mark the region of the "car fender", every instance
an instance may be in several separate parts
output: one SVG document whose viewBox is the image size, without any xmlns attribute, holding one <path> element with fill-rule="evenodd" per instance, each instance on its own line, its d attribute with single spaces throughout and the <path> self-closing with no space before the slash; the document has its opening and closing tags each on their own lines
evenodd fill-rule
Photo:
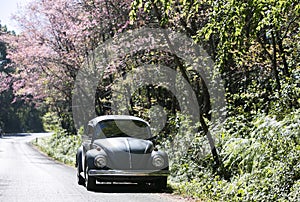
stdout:
<svg viewBox="0 0 300 202">
<path fill-rule="evenodd" d="M 156 155 L 159 155 L 163 157 L 165 161 L 165 165 L 167 169 L 169 166 L 169 159 L 167 153 L 164 151 L 160 150 L 154 151 L 156 150 L 152 151 L 151 155 L 152 157 Z"/>
<path fill-rule="evenodd" d="M 97 155 L 102 155 L 106 157 L 107 157 L 107 155 L 104 150 L 100 150 L 100 151 L 96 149 L 92 149 L 88 151 L 87 151 L 85 155 L 85 159 L 86 167 L 89 169 L 96 168 L 94 164 L 94 160 Z"/>
</svg>

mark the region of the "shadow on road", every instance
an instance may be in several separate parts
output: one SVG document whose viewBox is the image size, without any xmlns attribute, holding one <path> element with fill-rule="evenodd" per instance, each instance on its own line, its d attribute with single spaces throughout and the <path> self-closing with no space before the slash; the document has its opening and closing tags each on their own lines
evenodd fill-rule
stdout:
<svg viewBox="0 0 300 202">
<path fill-rule="evenodd" d="M 2 134 L 2 138 L 5 139 L 7 138 L 8 139 L 12 137 L 22 137 L 31 136 L 31 134 L 29 133 L 4 133 L 6 134 Z"/>
<path fill-rule="evenodd" d="M 163 193 L 161 192 L 167 193 L 171 193 L 173 192 L 171 188 L 167 188 L 166 190 L 160 191 L 149 185 L 142 186 L 137 184 L 97 184 L 93 192 L 110 193 Z"/>
</svg>

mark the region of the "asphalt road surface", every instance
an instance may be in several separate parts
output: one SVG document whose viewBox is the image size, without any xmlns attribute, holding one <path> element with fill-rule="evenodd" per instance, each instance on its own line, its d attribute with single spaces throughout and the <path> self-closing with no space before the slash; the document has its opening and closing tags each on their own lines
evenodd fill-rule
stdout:
<svg viewBox="0 0 300 202">
<path fill-rule="evenodd" d="M 46 134 L 17 134 L 6 136 L 0 139 L 0 202 L 51 202 L 53 201 L 60 202 L 68 201 L 72 202 L 81 201 L 93 201 L 106 202 L 110 201 L 123 202 L 129 201 L 132 202 L 153 202 L 164 201 L 168 202 L 177 201 L 184 201 L 180 197 L 165 193 L 156 193 L 147 189 L 143 190 L 135 184 L 120 184 L 98 185 L 99 190 L 93 192 L 87 191 L 85 187 L 78 185 L 76 179 L 76 172 L 75 168 L 67 166 L 52 160 L 32 147 L 29 142 L 37 137 L 43 136 Z"/>
</svg>

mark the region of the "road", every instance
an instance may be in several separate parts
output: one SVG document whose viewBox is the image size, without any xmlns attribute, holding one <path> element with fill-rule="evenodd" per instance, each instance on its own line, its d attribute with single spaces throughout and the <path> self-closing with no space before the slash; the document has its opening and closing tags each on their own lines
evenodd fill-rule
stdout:
<svg viewBox="0 0 300 202">
<path fill-rule="evenodd" d="M 75 168 L 61 164 L 52 160 L 35 149 L 29 142 L 37 137 L 43 136 L 46 134 L 18 134 L 3 137 L 0 141 L 0 202 L 44 202 L 50 202 L 55 201 L 60 202 L 68 201 L 72 202 L 81 201 L 92 201 L 107 202 L 111 201 L 124 202 L 128 201 L 133 202 L 158 202 L 163 201 L 167 202 L 180 201 L 184 201 L 180 197 L 165 193 L 150 193 L 146 190 L 141 190 L 137 185 L 100 185 L 99 190 L 95 192 L 87 191 L 85 187 L 78 185 L 76 179 L 76 172 Z"/>
</svg>

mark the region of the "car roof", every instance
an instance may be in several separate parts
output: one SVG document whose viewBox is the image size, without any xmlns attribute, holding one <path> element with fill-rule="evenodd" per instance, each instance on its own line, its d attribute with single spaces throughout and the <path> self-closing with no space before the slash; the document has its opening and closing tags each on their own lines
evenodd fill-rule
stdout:
<svg viewBox="0 0 300 202">
<path fill-rule="evenodd" d="M 88 125 L 90 125 L 94 127 L 98 123 L 105 120 L 132 120 L 141 121 L 145 123 L 149 126 L 150 126 L 148 122 L 138 117 L 127 115 L 102 115 L 104 116 L 99 116 L 89 121 Z"/>
</svg>

